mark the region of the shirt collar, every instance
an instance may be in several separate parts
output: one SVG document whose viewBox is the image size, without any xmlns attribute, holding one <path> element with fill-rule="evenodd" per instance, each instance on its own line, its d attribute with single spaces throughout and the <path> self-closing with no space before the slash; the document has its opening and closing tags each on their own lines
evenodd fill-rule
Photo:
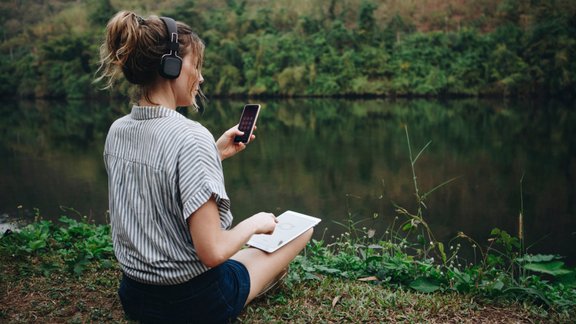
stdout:
<svg viewBox="0 0 576 324">
<path fill-rule="evenodd" d="M 179 117 L 185 117 L 175 110 L 171 109 L 161 106 L 139 106 L 135 105 L 132 107 L 131 116 L 132 118 L 138 120 L 152 119 L 172 116 Z"/>
</svg>

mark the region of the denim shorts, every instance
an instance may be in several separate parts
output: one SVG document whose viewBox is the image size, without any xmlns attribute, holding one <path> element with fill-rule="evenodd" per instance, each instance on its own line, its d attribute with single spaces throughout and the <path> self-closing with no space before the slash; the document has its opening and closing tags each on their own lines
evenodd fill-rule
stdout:
<svg viewBox="0 0 576 324">
<path fill-rule="evenodd" d="M 126 315 L 130 319 L 145 323 L 228 323 L 234 321 L 243 308 L 248 296 L 250 288 L 250 281 L 249 274 L 245 266 L 236 260 L 229 260 L 224 263 L 184 283 L 176 285 L 151 285 L 138 282 L 124 275 L 122 279 L 118 293 Z"/>
</svg>

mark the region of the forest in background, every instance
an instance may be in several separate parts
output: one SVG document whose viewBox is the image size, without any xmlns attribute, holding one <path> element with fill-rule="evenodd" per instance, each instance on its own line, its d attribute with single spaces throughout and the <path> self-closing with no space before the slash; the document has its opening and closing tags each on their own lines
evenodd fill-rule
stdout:
<svg viewBox="0 0 576 324">
<path fill-rule="evenodd" d="M 98 67 L 99 51 L 106 23 L 118 10 L 133 10 L 142 15 L 165 15 L 189 23 L 207 45 L 203 73 L 206 80 L 202 88 L 210 96 L 424 96 L 573 97 L 576 86 L 576 2 L 572 0 L 334 0 L 166 0 L 15 0 L 0 3 L 0 97 L 77 99 L 124 95 L 128 89 L 127 84 L 119 84 L 112 93 L 102 92 L 91 82 Z"/>
</svg>

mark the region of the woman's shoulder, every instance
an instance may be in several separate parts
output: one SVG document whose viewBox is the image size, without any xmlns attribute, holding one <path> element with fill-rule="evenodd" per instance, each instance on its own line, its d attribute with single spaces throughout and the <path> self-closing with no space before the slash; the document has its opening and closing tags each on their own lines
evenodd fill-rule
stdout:
<svg viewBox="0 0 576 324">
<path fill-rule="evenodd" d="M 215 139 L 212 133 L 202 124 L 196 121 L 185 118 L 183 118 L 176 122 L 179 124 L 173 128 L 173 136 L 170 136 L 170 141 L 178 142 L 177 145 L 182 149 L 188 150 L 191 149 L 197 153 L 201 152 L 212 153 L 217 150 Z"/>
<path fill-rule="evenodd" d="M 198 139 L 208 140 L 213 142 L 214 138 L 212 134 L 205 126 L 198 122 L 190 119 L 185 118 L 181 120 L 182 125 L 181 130 L 182 135 L 187 138 L 191 136 Z"/>
</svg>

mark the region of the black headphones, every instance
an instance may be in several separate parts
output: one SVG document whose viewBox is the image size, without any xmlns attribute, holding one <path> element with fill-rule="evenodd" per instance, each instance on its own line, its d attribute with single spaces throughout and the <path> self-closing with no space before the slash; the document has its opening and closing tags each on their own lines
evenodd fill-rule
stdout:
<svg viewBox="0 0 576 324">
<path fill-rule="evenodd" d="M 181 69 L 182 65 L 182 59 L 178 55 L 178 51 L 179 47 L 178 38 L 177 27 L 176 23 L 172 18 L 166 17 L 159 17 L 164 23 L 169 34 L 168 53 L 163 55 L 161 59 L 159 73 L 163 78 L 170 79 L 176 79 L 180 74 Z"/>
</svg>

